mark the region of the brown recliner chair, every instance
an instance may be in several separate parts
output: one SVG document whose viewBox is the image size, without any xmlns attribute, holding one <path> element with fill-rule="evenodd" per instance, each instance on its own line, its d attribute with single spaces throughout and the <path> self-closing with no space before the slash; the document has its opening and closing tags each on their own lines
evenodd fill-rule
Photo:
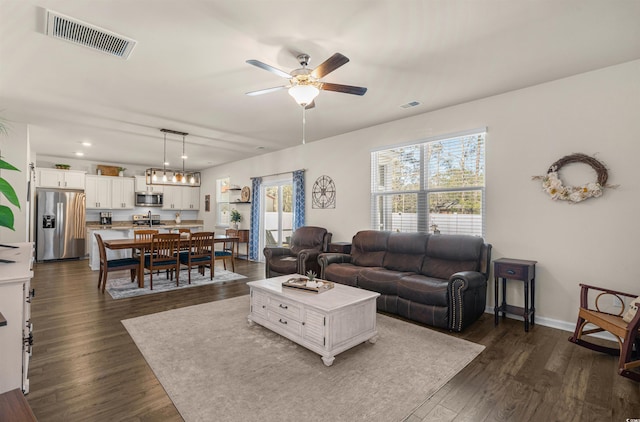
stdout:
<svg viewBox="0 0 640 422">
<path fill-rule="evenodd" d="M 328 246 L 331 241 L 332 233 L 329 233 L 325 228 L 310 226 L 305 226 L 297 229 L 292 235 L 290 248 L 278 247 L 266 247 L 263 252 L 265 257 L 265 273 L 267 278 L 283 275 L 299 273 L 298 274 L 304 275 L 309 271 L 313 271 L 319 275 L 320 273 L 320 267 L 317 259 L 319 254 L 328 250 Z"/>
</svg>

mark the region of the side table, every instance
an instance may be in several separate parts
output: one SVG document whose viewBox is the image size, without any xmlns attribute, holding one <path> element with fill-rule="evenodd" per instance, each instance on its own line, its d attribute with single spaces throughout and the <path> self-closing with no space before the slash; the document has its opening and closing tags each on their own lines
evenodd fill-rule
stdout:
<svg viewBox="0 0 640 422">
<path fill-rule="evenodd" d="M 350 242 L 333 242 L 328 245 L 328 252 L 350 254 L 351 249 L 351 245 L 352 246 Z"/>
<path fill-rule="evenodd" d="M 516 315 L 521 315 L 524 319 L 524 326 L 525 332 L 529 332 L 529 324 L 535 325 L 535 265 L 537 261 L 514 259 L 506 258 L 502 258 L 494 261 L 494 272 L 495 280 L 494 284 L 495 298 L 494 313 L 496 326 L 499 321 L 499 315 L 501 311 L 503 319 L 507 312 Z M 506 300 L 506 283 L 507 279 L 524 281 L 524 307 L 507 305 Z M 502 301 L 499 307 L 499 282 L 502 277 Z"/>
</svg>

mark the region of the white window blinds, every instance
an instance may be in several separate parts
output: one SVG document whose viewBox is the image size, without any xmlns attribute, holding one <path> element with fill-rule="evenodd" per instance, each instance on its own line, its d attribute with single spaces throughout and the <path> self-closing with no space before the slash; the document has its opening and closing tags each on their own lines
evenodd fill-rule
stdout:
<svg viewBox="0 0 640 422">
<path fill-rule="evenodd" d="M 395 147 L 372 152 L 371 157 L 371 194 L 372 228 L 379 230 L 434 232 L 453 234 L 467 234 L 484 236 L 485 142 L 485 128 L 444 137 L 428 139 L 415 144 Z"/>
</svg>

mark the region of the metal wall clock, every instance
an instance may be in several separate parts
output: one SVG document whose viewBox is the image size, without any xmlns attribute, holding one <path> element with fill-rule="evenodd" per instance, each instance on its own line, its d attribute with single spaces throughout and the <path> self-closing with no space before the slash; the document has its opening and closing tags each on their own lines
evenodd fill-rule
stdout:
<svg viewBox="0 0 640 422">
<path fill-rule="evenodd" d="M 327 208 L 335 208 L 336 202 L 336 190 L 334 182 L 329 176 L 323 175 L 318 178 L 313 185 L 312 194 L 312 208 L 326 209 Z"/>
</svg>

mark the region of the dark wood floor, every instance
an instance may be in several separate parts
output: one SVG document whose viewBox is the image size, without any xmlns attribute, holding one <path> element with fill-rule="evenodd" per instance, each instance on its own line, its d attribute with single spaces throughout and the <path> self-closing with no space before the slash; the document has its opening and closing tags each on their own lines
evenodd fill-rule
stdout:
<svg viewBox="0 0 640 422">
<path fill-rule="evenodd" d="M 240 260 L 235 270 L 249 278 L 220 285 L 205 286 L 129 299 L 114 300 L 96 290 L 97 273 L 89 270 L 87 260 L 36 264 L 33 285 L 37 292 L 31 308 L 35 342 L 30 371 L 31 391 L 27 398 L 39 421 L 182 421 L 180 416 L 120 321 L 128 318 L 248 294 L 247 281 L 263 278 L 264 265 Z M 496 328 L 491 315 L 485 314 L 476 324 L 458 336 L 486 346 L 484 352 L 427 402 L 409 417 L 407 421 L 623 421 L 627 418 L 640 418 L 640 385 L 616 375 L 614 358 L 593 352 L 567 342 L 570 333 L 538 326 L 525 335 L 521 323 L 507 319 Z"/>
</svg>

